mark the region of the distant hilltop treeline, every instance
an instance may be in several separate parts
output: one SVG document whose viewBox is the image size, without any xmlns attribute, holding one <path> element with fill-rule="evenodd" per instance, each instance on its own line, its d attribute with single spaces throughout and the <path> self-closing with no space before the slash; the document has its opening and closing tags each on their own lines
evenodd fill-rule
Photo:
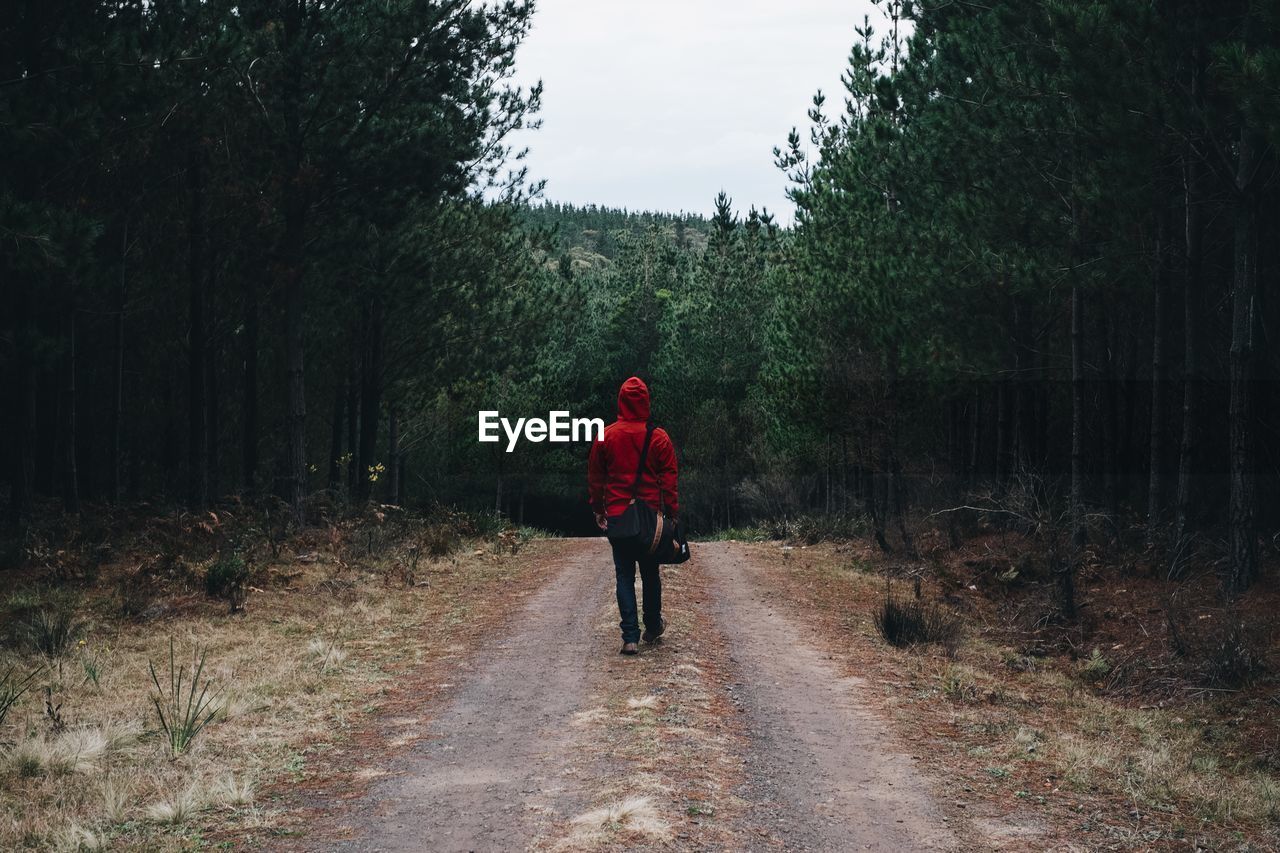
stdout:
<svg viewBox="0 0 1280 853">
<path fill-rule="evenodd" d="M 698 213 L 681 211 L 673 212 L 634 210 L 591 204 L 578 205 L 563 202 L 546 201 L 528 205 L 525 212 L 526 223 L 552 233 L 562 254 L 571 257 L 576 267 L 595 266 L 601 261 L 615 261 L 618 256 L 621 236 L 640 237 L 653 229 L 676 249 L 698 253 L 705 250 L 708 237 L 713 227 L 713 219 Z M 766 210 L 757 212 L 753 208 L 745 217 L 766 224 L 777 226 L 774 216 Z"/>
</svg>

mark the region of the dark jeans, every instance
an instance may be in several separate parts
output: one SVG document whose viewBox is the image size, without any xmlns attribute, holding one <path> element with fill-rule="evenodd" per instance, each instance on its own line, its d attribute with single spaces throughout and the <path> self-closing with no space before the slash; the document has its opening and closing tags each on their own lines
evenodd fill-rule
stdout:
<svg viewBox="0 0 1280 853">
<path fill-rule="evenodd" d="M 643 613 L 645 626 L 656 630 L 661 623 L 661 581 L 657 561 L 646 559 L 639 560 L 627 549 L 620 549 L 614 545 L 613 550 L 617 588 L 616 593 L 618 606 L 621 618 L 620 626 L 624 643 L 639 641 L 641 633 L 637 618 L 637 604 L 635 588 L 635 575 L 638 561 L 642 583 Z"/>
</svg>

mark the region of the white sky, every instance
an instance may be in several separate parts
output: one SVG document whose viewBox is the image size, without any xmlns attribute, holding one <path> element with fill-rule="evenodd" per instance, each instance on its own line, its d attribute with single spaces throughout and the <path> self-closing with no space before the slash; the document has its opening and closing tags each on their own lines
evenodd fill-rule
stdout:
<svg viewBox="0 0 1280 853">
<path fill-rule="evenodd" d="M 772 147 L 783 145 L 792 126 L 807 140 L 807 110 L 817 88 L 827 94 L 829 112 L 841 101 L 839 80 L 864 13 L 880 19 L 868 0 L 537 0 L 532 30 L 517 54 L 517 80 L 524 85 L 541 78 L 545 86 L 541 130 L 520 135 L 516 143 L 529 146 L 530 177 L 547 179 L 545 199 L 640 209 L 710 213 L 716 193 L 724 188 L 742 213 L 751 205 L 769 208 L 784 223 L 792 219 L 784 175 L 773 164 Z"/>
</svg>

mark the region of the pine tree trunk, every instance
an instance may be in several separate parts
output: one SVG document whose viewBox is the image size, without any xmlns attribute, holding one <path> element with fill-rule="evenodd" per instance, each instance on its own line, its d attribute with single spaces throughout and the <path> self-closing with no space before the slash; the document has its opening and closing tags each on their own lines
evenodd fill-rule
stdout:
<svg viewBox="0 0 1280 853">
<path fill-rule="evenodd" d="M 1175 543 L 1181 545 L 1193 529 L 1198 508 L 1197 499 L 1201 486 L 1197 474 L 1201 449 L 1201 399 L 1202 395 L 1201 358 L 1203 331 L 1202 307 L 1203 225 L 1201 205 L 1200 174 L 1202 168 L 1195 151 L 1188 151 L 1184 169 L 1185 224 L 1184 330 L 1184 358 L 1182 414 L 1182 433 L 1179 456 Z"/>
<path fill-rule="evenodd" d="M 1078 282 L 1073 282 L 1071 290 L 1071 374 L 1072 408 L 1071 469 L 1070 492 L 1071 544 L 1075 549 L 1081 549 L 1086 544 L 1085 513 L 1084 505 L 1085 497 L 1084 442 L 1085 393 L 1083 315 L 1084 309 L 1082 288 Z"/>
<path fill-rule="evenodd" d="M 1140 347 L 1137 335 L 1125 334 L 1122 329 L 1117 329 L 1117 348 L 1125 344 L 1124 373 L 1120 398 L 1123 403 L 1123 415 L 1120 430 L 1117 469 L 1121 475 L 1121 497 L 1124 501 L 1130 498 L 1136 481 L 1134 458 L 1134 431 L 1141 392 L 1138 377 L 1138 367 L 1140 360 Z"/>
<path fill-rule="evenodd" d="M 207 503 L 207 460 L 205 361 L 206 334 L 204 318 L 205 310 L 205 293 L 203 195 L 201 168 L 198 153 L 193 150 L 189 156 L 187 173 L 189 196 L 188 242 L 189 329 L 188 334 L 188 367 L 189 371 L 188 418 L 188 506 L 194 510 L 202 509 Z"/>
<path fill-rule="evenodd" d="M 501 514 L 504 494 L 503 459 L 503 455 L 500 451 L 497 457 L 497 469 L 494 510 L 496 514 Z M 712 521 L 714 522 L 715 515 L 713 507 Z"/>
<path fill-rule="evenodd" d="M 162 491 L 168 500 L 177 500 L 182 488 L 181 479 L 176 475 L 180 464 L 177 427 L 174 411 L 174 389 L 176 384 L 174 374 L 177 368 L 176 364 L 166 364 L 163 369 L 164 373 L 161 398 L 164 415 L 164 421 L 162 445 Z"/>
<path fill-rule="evenodd" d="M 1150 452 L 1148 491 L 1147 540 L 1149 544 L 1154 544 L 1162 520 L 1164 495 L 1164 447 L 1166 411 L 1165 395 L 1167 382 L 1166 355 L 1166 297 L 1169 281 L 1169 213 L 1162 201 L 1158 214 L 1157 237 L 1155 246 L 1156 258 L 1153 300 L 1153 337 L 1151 395 Z"/>
<path fill-rule="evenodd" d="M 381 400 L 383 310 L 381 299 L 375 295 L 366 306 L 365 321 L 365 341 L 362 361 L 361 380 L 360 453 L 357 496 L 362 501 L 369 499 L 372 486 L 367 469 L 376 464 L 375 455 Z"/>
<path fill-rule="evenodd" d="M 904 503 L 901 480 L 901 468 L 898 453 L 898 405 L 900 361 L 900 350 L 896 342 L 890 346 L 888 361 L 888 381 L 887 406 L 889 421 L 887 433 L 887 466 L 886 511 L 891 514 L 895 521 L 906 552 L 910 557 L 915 555 L 913 540 L 906 525 Z"/>
<path fill-rule="evenodd" d="M 980 390 L 974 392 L 970 405 L 969 414 L 969 446 L 966 485 L 969 489 L 975 488 L 978 482 L 982 443 L 981 429 L 982 425 L 982 394 Z"/>
<path fill-rule="evenodd" d="M 1104 348 L 1103 369 L 1105 373 L 1101 387 L 1103 412 L 1102 425 L 1104 451 L 1101 455 L 1104 494 L 1103 498 L 1113 530 L 1118 533 L 1117 522 L 1119 511 L 1118 467 L 1119 463 L 1119 408 L 1117 356 L 1119 351 L 1116 330 L 1110 319 L 1104 314 L 1101 331 L 1101 343 Z"/>
<path fill-rule="evenodd" d="M 1184 240 L 1185 277 L 1183 284 L 1184 300 L 1184 349 L 1182 429 L 1179 457 L 1175 541 L 1181 554 L 1196 522 L 1199 492 L 1202 487 L 1198 477 L 1202 442 L 1201 418 L 1202 396 L 1201 356 L 1203 345 L 1203 246 L 1204 230 L 1202 206 L 1204 196 L 1202 182 L 1203 167 L 1197 143 L 1194 139 L 1186 145 L 1183 156 Z M 1205 57 L 1205 47 L 1197 41 L 1190 47 L 1188 92 L 1190 104 L 1197 109 L 1201 108 Z M 1203 4 L 1198 0 L 1191 4 L 1193 32 L 1198 32 Z M 1171 568 L 1171 577 L 1181 572 L 1181 566 L 1175 563 Z"/>
<path fill-rule="evenodd" d="M 216 499 L 219 494 L 219 473 L 221 413 L 220 386 L 218 379 L 218 348 L 215 343 L 206 353 L 207 420 L 206 431 L 207 438 L 206 471 L 208 495 Z"/>
<path fill-rule="evenodd" d="M 77 462 L 77 450 L 76 321 L 76 311 L 74 295 L 70 295 L 68 300 L 67 313 L 65 318 L 67 350 L 65 358 L 64 371 L 63 429 L 64 433 L 62 476 L 62 495 L 64 512 L 77 515 L 80 511 L 80 501 Z"/>
<path fill-rule="evenodd" d="M 241 446 L 241 484 L 244 492 L 251 493 L 255 492 L 258 466 L 258 380 L 259 308 L 257 298 L 257 289 L 251 276 L 246 276 L 243 300 L 244 347 L 243 352 L 243 385 Z"/>
<path fill-rule="evenodd" d="M 1255 179 L 1258 140 L 1247 123 L 1241 130 L 1238 153 L 1235 206 L 1232 311 L 1232 333 L 1229 360 L 1229 384 L 1230 484 L 1229 517 L 1230 560 L 1227 587 L 1232 592 L 1243 592 L 1254 582 L 1257 572 L 1256 522 L 1256 474 L 1254 470 L 1254 434 L 1256 329 L 1257 325 L 1257 204 L 1252 185 Z"/>
<path fill-rule="evenodd" d="M 31 507 L 35 472 L 37 379 L 31 344 L 32 332 L 30 323 L 28 290 L 24 283 L 13 280 L 14 301 L 13 322 L 15 351 L 15 371 L 14 440 L 10 508 L 10 520 L 17 526 L 28 516 Z"/>
<path fill-rule="evenodd" d="M 996 414 L 995 479 L 998 490 L 1003 491 L 1008 479 L 1009 405 L 1008 380 L 1003 377 L 997 382 L 996 393 Z"/>
<path fill-rule="evenodd" d="M 307 487 L 304 340 L 304 273 L 306 217 L 309 206 L 302 173 L 304 142 L 301 105 L 307 94 L 303 91 L 304 53 L 301 39 L 305 4 L 291 3 L 286 6 L 283 25 L 284 41 L 282 46 L 286 65 L 283 117 L 288 160 L 284 175 L 282 200 L 284 229 L 281 255 L 285 297 L 287 389 L 287 449 L 285 479 L 288 484 L 287 496 L 294 522 L 300 526 L 305 524 L 305 502 Z"/>
<path fill-rule="evenodd" d="M 114 333 L 113 400 L 110 439 L 111 445 L 109 465 L 108 490 L 110 500 L 114 503 L 119 503 L 122 496 L 121 481 L 124 381 L 125 314 L 127 291 L 128 222 L 124 224 L 121 241 L 120 266 L 115 313 Z"/>
<path fill-rule="evenodd" d="M 355 496 L 358 491 L 358 476 L 361 462 L 358 449 L 359 433 L 359 361 L 354 346 L 349 357 L 348 372 L 346 382 L 346 425 L 347 469 L 346 473 L 348 496 Z"/>
<path fill-rule="evenodd" d="M 304 250 L 305 207 L 300 188 L 296 186 L 299 176 L 295 173 L 286 192 L 283 255 L 283 274 L 285 287 L 287 392 L 287 450 L 285 478 L 287 485 L 287 498 L 295 524 L 305 524 L 305 501 L 308 481 L 305 443 L 306 409 L 305 405 L 303 256 Z"/>
<path fill-rule="evenodd" d="M 336 387 L 334 394 L 334 404 L 331 425 L 331 436 L 329 454 L 328 479 L 328 490 L 336 494 L 341 486 L 342 476 L 340 460 L 342 453 L 343 430 L 345 409 L 346 395 L 347 390 L 344 383 L 340 383 Z"/>
<path fill-rule="evenodd" d="M 387 499 L 389 503 L 396 503 L 399 495 L 399 426 L 397 413 L 393 405 L 389 410 L 388 429 L 388 457 L 387 470 L 388 474 L 387 491 Z"/>
<path fill-rule="evenodd" d="M 1033 315 L 1022 299 L 1014 300 L 1013 326 L 1014 330 L 1014 386 L 1011 467 L 1011 473 L 1016 475 L 1031 470 L 1034 466 L 1034 438 L 1035 390 L 1032 379 L 1035 354 L 1032 342 Z"/>
</svg>

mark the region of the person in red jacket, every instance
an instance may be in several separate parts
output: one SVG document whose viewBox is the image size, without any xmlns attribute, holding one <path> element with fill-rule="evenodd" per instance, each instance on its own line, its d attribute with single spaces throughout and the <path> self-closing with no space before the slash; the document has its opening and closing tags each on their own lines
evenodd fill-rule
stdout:
<svg viewBox="0 0 1280 853">
<path fill-rule="evenodd" d="M 632 498 L 633 485 L 650 415 L 649 389 L 641 379 L 633 376 L 624 381 L 619 391 L 617 420 L 604 429 L 603 439 L 592 443 L 588 461 L 589 501 L 599 527 L 606 531 L 609 518 L 622 514 Z M 613 551 L 623 645 L 620 653 L 628 655 L 638 654 L 637 640 L 654 643 L 666 628 L 661 613 L 661 582 L 656 559 L 640 558 L 615 546 Z M 640 479 L 637 498 L 674 521 L 678 512 L 676 453 L 670 438 L 662 428 L 654 428 Z M 645 631 L 641 636 L 637 615 L 635 580 L 637 561 L 643 585 L 643 612 Z"/>
</svg>

